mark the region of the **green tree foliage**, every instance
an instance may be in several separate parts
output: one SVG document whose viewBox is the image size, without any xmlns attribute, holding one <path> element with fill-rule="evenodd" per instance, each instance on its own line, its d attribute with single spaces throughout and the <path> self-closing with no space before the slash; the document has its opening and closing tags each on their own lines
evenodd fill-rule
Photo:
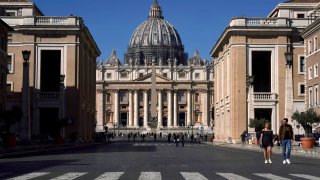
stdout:
<svg viewBox="0 0 320 180">
<path fill-rule="evenodd" d="M 306 135 L 310 135 L 308 134 L 312 133 L 312 124 L 320 122 L 320 116 L 313 110 L 315 109 L 309 108 L 311 109 L 307 109 L 305 112 L 301 112 L 297 111 L 293 113 L 292 118 L 293 119 L 295 120 L 304 128 Z"/>
</svg>

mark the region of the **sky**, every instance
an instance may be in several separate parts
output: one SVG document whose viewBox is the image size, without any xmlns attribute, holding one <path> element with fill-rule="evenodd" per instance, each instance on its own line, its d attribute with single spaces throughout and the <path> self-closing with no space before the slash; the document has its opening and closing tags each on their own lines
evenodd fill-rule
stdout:
<svg viewBox="0 0 320 180">
<path fill-rule="evenodd" d="M 175 27 L 179 34 L 185 47 L 185 52 L 189 53 L 189 58 L 193 56 L 195 50 L 199 51 L 201 57 L 211 60 L 210 51 L 230 21 L 234 17 L 265 17 L 280 3 L 287 0 L 158 0 L 163 12 L 163 17 Z M 100 58 L 105 61 L 111 54 L 112 49 L 115 49 L 119 58 L 123 61 L 131 36 L 135 29 L 140 24 L 148 17 L 150 8 L 154 0 L 32 0 L 46 16 L 67 16 L 71 15 L 83 17 L 85 23 L 95 40 L 101 52 Z"/>
</svg>

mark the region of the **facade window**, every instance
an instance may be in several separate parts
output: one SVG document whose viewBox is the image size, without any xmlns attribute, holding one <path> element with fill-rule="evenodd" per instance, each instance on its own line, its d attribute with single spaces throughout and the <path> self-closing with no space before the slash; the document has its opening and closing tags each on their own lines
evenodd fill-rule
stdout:
<svg viewBox="0 0 320 180">
<path fill-rule="evenodd" d="M 304 18 L 305 18 L 305 14 L 303 14 L 299 13 L 298 15 L 297 13 L 297 18 L 301 19 Z"/>
<path fill-rule="evenodd" d="M 121 72 L 120 75 L 121 78 L 127 78 L 128 77 L 128 73 L 126 72 Z"/>
<path fill-rule="evenodd" d="M 308 51 L 310 55 L 312 52 L 312 41 L 310 39 L 308 45 Z"/>
<path fill-rule="evenodd" d="M 200 73 L 195 73 L 195 79 L 199 79 L 200 77 Z"/>
<path fill-rule="evenodd" d="M 318 86 L 317 84 L 314 88 L 314 106 L 317 107 L 318 107 L 319 103 L 317 102 L 319 102 L 318 97 L 319 97 L 318 94 Z"/>
<path fill-rule="evenodd" d="M 9 54 L 7 57 L 7 66 L 9 73 L 14 73 L 14 67 L 13 69 L 14 65 L 14 60 L 13 56 L 14 58 L 13 54 Z"/>
<path fill-rule="evenodd" d="M 111 94 L 109 93 L 108 92 L 106 96 L 107 102 L 111 102 Z"/>
<path fill-rule="evenodd" d="M 144 74 L 143 73 L 139 73 L 139 78 L 143 77 Z"/>
<path fill-rule="evenodd" d="M 298 87 L 299 93 L 298 95 L 301 96 L 305 95 L 305 84 L 301 83 L 299 83 L 299 89 Z"/>
<path fill-rule="evenodd" d="M 107 79 L 111 79 L 112 77 L 111 73 L 107 73 Z"/>
<path fill-rule="evenodd" d="M 167 78 L 168 76 L 168 74 L 167 73 L 163 73 L 163 76 Z"/>
<path fill-rule="evenodd" d="M 299 74 L 303 74 L 305 71 L 305 60 L 304 56 L 299 56 L 298 60 L 299 58 L 299 68 L 298 66 L 299 70 Z"/>
<path fill-rule="evenodd" d="M 314 88 L 310 87 L 309 88 L 308 92 L 309 90 L 309 100 L 308 98 L 309 102 L 309 108 L 312 108 L 313 100 L 313 90 L 312 89 Z"/>
<path fill-rule="evenodd" d="M 311 80 L 312 78 L 312 67 L 309 67 L 308 70 L 308 79 Z"/>
<path fill-rule="evenodd" d="M 184 72 L 179 72 L 178 76 L 179 74 L 179 78 L 185 78 L 186 77 L 186 73 Z"/>
<path fill-rule="evenodd" d="M 315 64 L 314 67 L 314 76 L 315 78 L 318 77 L 318 64 Z"/>
<path fill-rule="evenodd" d="M 195 102 L 199 102 L 199 94 L 197 92 L 195 95 Z"/>
<path fill-rule="evenodd" d="M 314 39 L 314 51 L 317 51 L 318 49 L 318 38 L 316 36 Z"/>
<path fill-rule="evenodd" d="M 8 92 L 12 92 L 12 84 L 8 83 L 6 85 L 6 91 Z"/>
</svg>

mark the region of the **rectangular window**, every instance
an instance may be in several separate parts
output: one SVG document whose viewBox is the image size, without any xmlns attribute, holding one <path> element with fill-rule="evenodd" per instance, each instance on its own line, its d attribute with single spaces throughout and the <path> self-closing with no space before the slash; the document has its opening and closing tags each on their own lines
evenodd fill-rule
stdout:
<svg viewBox="0 0 320 180">
<path fill-rule="evenodd" d="M 128 76 L 127 72 L 121 72 L 120 75 L 121 78 L 127 78 Z"/>
<path fill-rule="evenodd" d="M 299 83 L 299 94 L 297 95 L 301 96 L 305 95 L 305 85 L 303 83 Z"/>
<path fill-rule="evenodd" d="M 163 76 L 167 78 L 168 77 L 167 73 L 163 73 Z"/>
<path fill-rule="evenodd" d="M 314 107 L 318 107 L 319 104 L 318 101 L 319 103 L 318 96 L 319 98 L 318 93 L 318 86 L 317 84 L 314 88 Z"/>
<path fill-rule="evenodd" d="M 309 67 L 308 70 L 308 79 L 311 80 L 312 78 L 312 67 Z"/>
<path fill-rule="evenodd" d="M 308 45 L 308 51 L 310 55 L 312 52 L 312 41 L 310 39 Z"/>
<path fill-rule="evenodd" d="M 12 83 L 7 83 L 6 86 L 6 91 L 8 92 L 12 92 L 13 90 L 13 88 Z"/>
<path fill-rule="evenodd" d="M 297 14 L 297 18 L 302 19 L 300 18 L 305 18 L 305 14 Z"/>
<path fill-rule="evenodd" d="M 314 88 L 310 87 L 309 88 L 309 100 L 308 98 L 309 102 L 309 108 L 312 108 L 313 100 L 313 93 L 312 95 L 313 90 L 312 89 Z"/>
<path fill-rule="evenodd" d="M 200 78 L 200 74 L 199 73 L 195 73 L 195 79 L 199 79 Z"/>
<path fill-rule="evenodd" d="M 317 51 L 318 47 L 318 38 L 316 36 L 314 39 L 314 51 Z"/>
<path fill-rule="evenodd" d="M 143 73 L 139 73 L 139 78 L 143 77 L 144 74 Z"/>
<path fill-rule="evenodd" d="M 185 78 L 186 77 L 186 73 L 184 72 L 179 72 L 178 76 L 179 74 L 179 78 Z"/>
<path fill-rule="evenodd" d="M 111 73 L 107 73 L 107 79 L 111 79 L 112 77 Z"/>
<path fill-rule="evenodd" d="M 304 56 L 299 56 L 298 60 L 299 58 L 299 62 L 298 67 L 299 65 L 298 69 L 299 67 L 299 74 L 304 74 L 305 70 L 305 60 Z"/>
<path fill-rule="evenodd" d="M 9 73 L 14 73 L 13 68 L 13 55 L 9 54 L 7 57 L 7 66 Z"/>
<path fill-rule="evenodd" d="M 318 64 L 315 64 L 314 67 L 314 77 L 317 78 L 318 76 Z"/>
</svg>

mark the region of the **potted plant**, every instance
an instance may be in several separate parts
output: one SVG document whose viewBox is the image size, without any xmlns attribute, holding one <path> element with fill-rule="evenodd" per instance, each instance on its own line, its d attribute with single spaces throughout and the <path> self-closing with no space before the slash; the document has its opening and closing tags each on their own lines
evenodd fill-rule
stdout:
<svg viewBox="0 0 320 180">
<path fill-rule="evenodd" d="M 305 149 L 309 149 L 314 147 L 314 144 L 315 138 L 309 135 L 312 133 L 312 124 L 319 122 L 320 118 L 320 116 L 313 110 L 315 109 L 309 108 L 311 109 L 307 109 L 305 112 L 301 112 L 297 111 L 293 113 L 292 118 L 293 119 L 297 121 L 303 128 L 305 131 L 305 137 L 301 138 L 302 147 Z"/>
<path fill-rule="evenodd" d="M 21 108 L 17 106 L 13 106 L 10 111 L 5 111 L 5 112 L 1 114 L 0 119 L 2 126 L 1 128 L 3 133 L 4 145 L 7 147 L 14 147 L 16 144 L 16 138 L 15 134 L 10 132 L 11 127 L 16 123 L 21 121 L 22 115 L 23 114 Z"/>
<path fill-rule="evenodd" d="M 260 138 L 261 132 L 261 131 L 264 127 L 264 122 L 265 124 L 266 119 L 262 118 L 258 119 L 250 119 L 249 127 L 252 128 L 256 129 L 255 130 L 256 135 L 256 139 L 254 141 L 255 144 L 258 144 Z"/>
</svg>

